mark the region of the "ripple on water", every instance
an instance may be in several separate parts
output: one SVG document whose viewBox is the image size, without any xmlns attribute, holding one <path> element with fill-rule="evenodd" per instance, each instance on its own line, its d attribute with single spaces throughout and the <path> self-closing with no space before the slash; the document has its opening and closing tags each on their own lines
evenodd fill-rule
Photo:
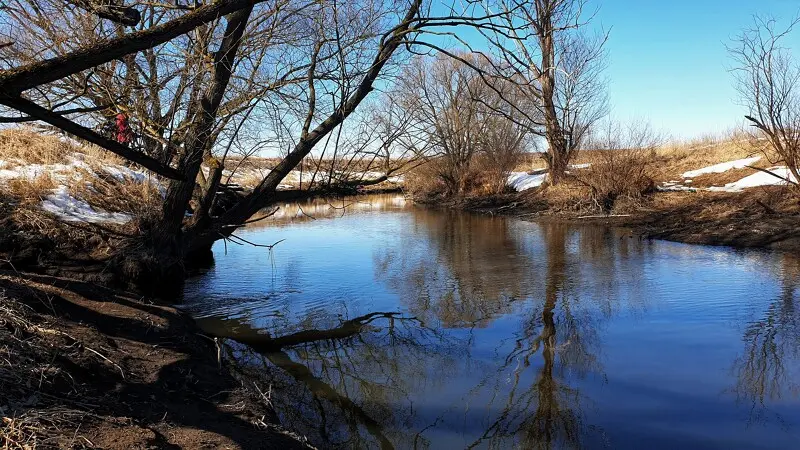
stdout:
<svg viewBox="0 0 800 450">
<path fill-rule="evenodd" d="M 269 242 L 285 239 L 273 252 L 243 246 L 215 247 L 215 266 L 203 275 L 188 281 L 183 303 L 208 331 L 224 336 L 259 334 L 281 336 L 302 330 L 335 328 L 344 321 L 375 312 L 401 312 L 401 316 L 370 316 L 357 338 L 324 339 L 285 350 L 284 360 L 270 360 L 288 371 L 273 376 L 280 382 L 273 399 L 285 421 L 320 447 L 375 447 L 386 438 L 396 447 L 463 448 L 471 444 L 497 448 L 547 446 L 554 448 L 606 446 L 612 448 L 796 448 L 800 418 L 800 308 L 796 308 L 800 263 L 792 255 L 641 240 L 610 228 L 529 223 L 501 218 L 415 208 L 386 196 L 325 218 L 326 204 L 302 207 L 322 214 L 317 221 L 286 214 L 272 224 L 244 229 L 248 241 Z"/>
</svg>

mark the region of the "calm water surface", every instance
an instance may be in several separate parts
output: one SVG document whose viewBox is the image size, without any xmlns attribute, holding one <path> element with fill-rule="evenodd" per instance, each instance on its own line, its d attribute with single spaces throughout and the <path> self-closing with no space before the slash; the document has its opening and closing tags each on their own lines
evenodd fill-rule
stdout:
<svg viewBox="0 0 800 450">
<path fill-rule="evenodd" d="M 320 448 L 800 448 L 800 312 L 797 307 L 800 262 L 790 255 L 639 240 L 614 229 L 529 223 L 519 220 L 416 208 L 392 196 L 285 205 L 273 219 L 238 233 L 247 240 L 267 244 L 282 240 L 273 250 L 220 243 L 215 247 L 215 266 L 187 283 L 185 305 L 209 332 L 255 343 L 262 353 L 239 350 L 252 367 L 269 366 L 275 401 L 284 423 L 304 434 Z"/>
</svg>

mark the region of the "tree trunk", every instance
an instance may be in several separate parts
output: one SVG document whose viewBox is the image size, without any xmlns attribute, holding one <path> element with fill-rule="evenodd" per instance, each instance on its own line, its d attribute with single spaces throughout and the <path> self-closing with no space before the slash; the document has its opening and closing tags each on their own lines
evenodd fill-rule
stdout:
<svg viewBox="0 0 800 450">
<path fill-rule="evenodd" d="M 133 243 L 137 251 L 130 252 L 126 251 L 121 252 L 123 276 L 136 284 L 145 285 L 157 284 L 164 285 L 182 280 L 186 253 L 187 239 L 182 228 L 189 203 L 192 199 L 196 188 L 196 182 L 205 153 L 212 144 L 211 131 L 215 122 L 218 109 L 231 76 L 231 68 L 252 9 L 249 7 L 230 14 L 227 19 L 227 24 L 222 42 L 215 56 L 214 72 L 211 82 L 203 94 L 198 100 L 194 121 L 186 136 L 183 152 L 178 164 L 178 171 L 183 174 L 181 179 L 172 181 L 168 187 L 159 219 L 143 237 L 143 242 Z M 205 187 L 216 190 L 214 182 Z M 201 202 L 207 201 L 206 196 L 201 194 Z M 192 256 L 199 256 L 199 251 Z"/>
<path fill-rule="evenodd" d="M 541 22 L 542 30 L 539 37 L 542 54 L 541 74 L 539 78 L 542 94 L 542 110 L 545 121 L 545 134 L 548 144 L 548 152 L 546 158 L 551 184 L 555 185 L 561 182 L 566 176 L 566 172 L 569 162 L 569 150 L 566 138 L 558 116 L 555 101 L 555 92 L 556 74 L 552 18 L 544 15 Z"/>
<path fill-rule="evenodd" d="M 190 106 L 194 120 L 185 137 L 183 153 L 178 163 L 178 171 L 184 175 L 181 180 L 170 183 L 163 206 L 160 219 L 139 242 L 134 242 L 130 252 L 123 249 L 119 255 L 123 267 L 128 263 L 132 263 L 134 274 L 126 274 L 128 279 L 145 281 L 147 285 L 184 279 L 178 273 L 198 259 L 207 257 L 214 242 L 228 237 L 258 212 L 281 198 L 283 193 L 276 191 L 278 185 L 311 151 L 327 135 L 344 121 L 370 93 L 383 68 L 414 26 L 422 1 L 415 0 L 410 6 L 403 21 L 382 41 L 372 64 L 355 91 L 324 120 L 307 133 L 303 134 L 293 149 L 259 184 L 255 189 L 219 215 L 209 217 L 206 212 L 212 210 L 217 175 L 212 172 L 209 183 L 204 183 L 205 187 L 214 191 L 200 192 L 197 197 L 202 210 L 200 220 L 184 221 L 187 208 L 195 193 L 197 179 L 205 153 L 213 141 L 212 130 L 220 103 L 231 75 L 231 66 L 237 52 L 241 37 L 252 7 L 234 13 L 229 16 L 222 44 L 216 54 L 212 82 L 198 100 Z M 315 113 L 311 107 L 310 116 Z"/>
<path fill-rule="evenodd" d="M 382 45 L 375 57 L 372 66 L 361 81 L 358 87 L 346 101 L 329 116 L 301 138 L 289 154 L 270 172 L 252 192 L 217 218 L 209 225 L 200 224 L 189 229 L 183 237 L 183 255 L 190 255 L 207 252 L 215 241 L 228 236 L 257 212 L 273 203 L 276 198 L 276 189 L 281 182 L 311 151 L 320 141 L 347 118 L 373 89 L 373 85 L 385 65 L 402 42 L 411 28 L 422 4 L 421 0 L 416 0 L 410 6 L 403 21 L 395 29 L 392 34 Z"/>
</svg>

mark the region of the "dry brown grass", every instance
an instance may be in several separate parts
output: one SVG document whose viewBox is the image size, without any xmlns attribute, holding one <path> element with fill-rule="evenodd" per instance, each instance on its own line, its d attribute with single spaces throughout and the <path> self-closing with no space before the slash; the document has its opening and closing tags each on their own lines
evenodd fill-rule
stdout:
<svg viewBox="0 0 800 450">
<path fill-rule="evenodd" d="M 38 232 L 44 235 L 61 239 L 75 234 L 74 227 L 59 226 L 53 216 L 42 211 L 40 207 L 43 200 L 59 186 L 64 185 L 72 196 L 84 200 L 96 210 L 131 214 L 135 217 L 145 217 L 158 210 L 157 206 L 161 200 L 161 195 L 155 183 L 126 178 L 122 181 L 105 172 L 104 167 L 123 166 L 124 161 L 115 155 L 90 145 L 81 146 L 53 135 L 42 134 L 31 129 L 11 129 L 0 132 L 0 160 L 8 162 L 3 169 L 35 165 L 57 165 L 40 171 L 39 175 L 0 180 L 0 193 L 15 205 L 9 214 L 13 220 L 25 229 Z M 71 163 L 76 159 L 81 159 L 86 166 L 75 165 L 57 166 Z M 85 237 L 83 233 L 75 237 L 79 239 Z"/>
<path fill-rule="evenodd" d="M 761 149 L 746 141 L 737 141 L 730 140 L 702 145 L 687 145 L 667 146 L 657 149 L 652 162 L 658 169 L 658 179 L 666 181 L 671 180 L 679 180 L 682 173 L 725 162 L 761 155 Z"/>
<path fill-rule="evenodd" d="M 8 180 L 3 187 L 3 189 L 7 195 L 15 199 L 19 206 L 27 207 L 40 204 L 42 200 L 56 188 L 58 184 L 49 174 L 43 174 L 33 179 L 27 179 L 25 178 Z"/>
<path fill-rule="evenodd" d="M 103 162 L 117 164 L 122 164 L 123 160 L 116 155 L 92 145 L 79 146 L 69 140 L 61 138 L 55 135 L 45 134 L 30 128 L 14 128 L 0 131 L 0 159 L 9 163 L 11 167 L 23 164 L 67 164 L 74 153 L 83 153 L 88 161 Z"/>
<path fill-rule="evenodd" d="M 91 183 L 77 182 L 69 184 L 69 192 L 73 197 L 83 199 L 94 208 L 110 212 L 130 214 L 138 218 L 150 217 L 154 211 L 159 211 L 163 198 L 156 185 L 146 181 L 142 182 L 131 180 L 122 181 L 110 175 L 106 174 L 100 169 L 96 169 L 94 178 L 87 172 L 83 172 L 86 178 L 91 179 Z"/>
<path fill-rule="evenodd" d="M 536 209 L 544 209 L 551 213 L 557 214 L 574 215 L 578 215 L 590 213 L 597 210 L 594 204 L 590 199 L 591 193 L 590 188 L 572 179 L 567 180 L 555 186 L 551 185 L 542 190 L 535 190 L 525 191 L 523 196 L 529 203 L 534 204 L 545 202 L 536 206 Z"/>
<path fill-rule="evenodd" d="M 443 182 L 438 179 L 435 168 L 428 164 L 424 164 L 405 174 L 405 189 L 412 197 L 419 198 L 431 198 L 444 192 L 446 188 Z"/>
<path fill-rule="evenodd" d="M 65 430 L 78 430 L 87 413 L 71 408 L 52 404 L 53 396 L 42 391 L 69 386 L 77 388 L 71 375 L 62 368 L 52 363 L 54 359 L 51 343 L 53 337 L 62 333 L 50 327 L 48 323 L 32 319 L 37 315 L 32 308 L 7 296 L 0 289 L 0 359 L 0 434 L 0 449 L 31 450 L 38 448 L 57 448 L 60 440 L 59 435 Z M 46 305 L 49 299 L 39 298 Z"/>
<path fill-rule="evenodd" d="M 763 155 L 764 146 L 758 142 L 754 142 L 740 135 L 736 134 L 729 136 L 719 136 L 709 135 L 686 142 L 672 142 L 661 146 L 647 157 L 647 163 L 652 165 L 654 170 L 653 175 L 655 180 L 660 181 L 679 180 L 682 173 L 716 164 L 750 157 Z M 527 171 L 546 167 L 544 160 L 537 154 L 526 154 L 520 163 L 515 167 L 515 171 Z M 591 163 L 602 158 L 601 154 L 607 151 L 589 150 L 581 150 L 570 164 L 580 164 Z M 768 158 L 763 158 L 756 166 L 761 167 L 768 167 L 775 158 L 771 153 Z M 756 172 L 751 170 L 748 174 Z"/>
</svg>

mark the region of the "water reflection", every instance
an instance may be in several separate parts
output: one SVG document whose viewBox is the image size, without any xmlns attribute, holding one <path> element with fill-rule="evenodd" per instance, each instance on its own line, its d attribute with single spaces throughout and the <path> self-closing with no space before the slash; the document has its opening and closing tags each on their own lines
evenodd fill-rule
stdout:
<svg viewBox="0 0 800 450">
<path fill-rule="evenodd" d="M 276 404 L 284 421 L 323 448 L 624 448 L 694 446 L 755 446 L 784 448 L 798 437 L 795 425 L 800 419 L 798 345 L 797 283 L 800 278 L 800 263 L 791 256 L 643 241 L 608 228 L 532 224 L 492 217 L 402 207 L 384 197 L 378 206 L 326 222 L 309 221 L 295 227 L 264 226 L 253 232 L 286 239 L 287 246 L 275 256 L 278 275 L 266 283 L 262 273 L 253 276 L 261 283 L 238 279 L 231 287 L 221 281 L 262 260 L 246 252 L 219 257 L 217 267 L 188 290 L 189 304 L 209 332 L 250 344 L 249 348 L 234 346 L 240 358 L 270 374 Z M 232 299 L 250 299 L 238 307 Z M 218 298 L 214 291 L 231 291 Z M 759 428 L 741 426 L 759 422 Z"/>
<path fill-rule="evenodd" d="M 408 204 L 403 194 L 377 194 L 366 197 L 348 197 L 312 198 L 296 202 L 285 202 L 272 206 L 275 210 L 267 220 L 258 221 L 248 224 L 248 228 L 261 228 L 265 226 L 284 226 L 324 219 L 340 218 L 347 214 L 352 214 L 358 212 L 382 212 L 402 209 Z M 257 216 L 262 218 L 263 214 Z"/>
<path fill-rule="evenodd" d="M 739 401 L 750 405 L 751 411 L 750 422 L 764 422 L 773 416 L 780 421 L 784 420 L 781 415 L 770 410 L 770 403 L 780 401 L 786 395 L 797 397 L 800 392 L 800 385 L 796 379 L 798 361 L 800 361 L 800 313 L 796 306 L 796 295 L 798 283 L 800 279 L 800 264 L 797 259 L 786 257 L 778 275 L 781 283 L 779 295 L 769 303 L 765 312 L 747 325 L 742 338 L 744 346 L 742 353 L 734 362 L 733 369 L 736 379 L 734 390 Z"/>
</svg>

